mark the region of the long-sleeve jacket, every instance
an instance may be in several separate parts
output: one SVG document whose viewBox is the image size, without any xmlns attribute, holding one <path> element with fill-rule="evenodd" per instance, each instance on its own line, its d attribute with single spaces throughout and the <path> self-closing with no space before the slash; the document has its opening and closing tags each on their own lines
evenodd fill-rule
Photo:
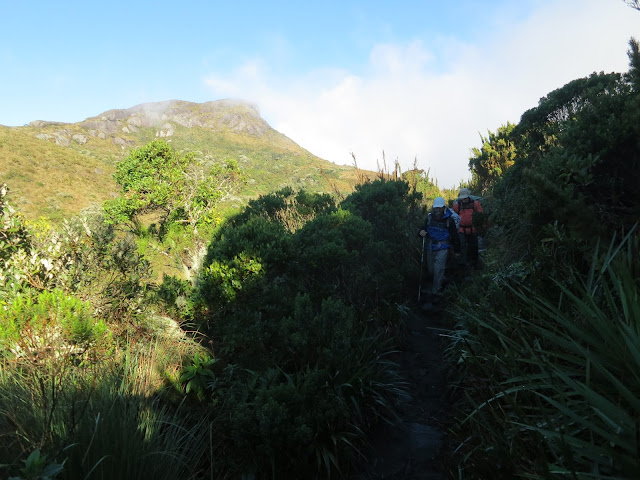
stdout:
<svg viewBox="0 0 640 480">
<path fill-rule="evenodd" d="M 455 222 L 451 211 L 448 207 L 441 218 L 437 218 L 432 212 L 428 214 L 423 228 L 427 233 L 427 237 L 429 241 L 428 247 L 433 251 L 450 248 L 452 245 L 456 253 L 460 253 L 460 241 L 458 236 Z"/>
</svg>

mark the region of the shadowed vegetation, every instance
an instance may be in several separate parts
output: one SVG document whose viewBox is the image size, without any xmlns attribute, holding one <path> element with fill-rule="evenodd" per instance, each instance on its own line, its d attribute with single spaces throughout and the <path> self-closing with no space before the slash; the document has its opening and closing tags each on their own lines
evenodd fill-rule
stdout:
<svg viewBox="0 0 640 480">
<path fill-rule="evenodd" d="M 637 85 L 638 43 L 630 41 L 630 71 L 626 74 L 593 74 L 587 78 L 575 80 L 543 97 L 538 106 L 524 113 L 519 124 L 500 129 L 498 135 L 491 135 L 470 161 L 476 187 L 488 192 L 485 199 L 493 226 L 487 238 L 493 248 L 486 258 L 486 268 L 467 284 L 450 314 L 454 322 L 448 356 L 459 372 L 456 387 L 459 414 L 451 441 L 454 452 L 452 469 L 459 478 L 536 478 L 623 479 L 637 477 L 640 394 L 638 381 L 640 266 L 638 262 L 640 203 L 635 193 L 640 177 L 640 92 Z M 491 152 L 508 152 L 514 163 L 498 176 L 488 166 Z"/>
</svg>

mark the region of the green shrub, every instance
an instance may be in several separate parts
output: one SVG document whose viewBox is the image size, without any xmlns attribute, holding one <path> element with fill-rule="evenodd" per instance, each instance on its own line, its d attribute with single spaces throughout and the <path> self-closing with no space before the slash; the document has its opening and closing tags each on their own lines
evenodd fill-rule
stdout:
<svg viewBox="0 0 640 480">
<path fill-rule="evenodd" d="M 214 404 L 221 407 L 214 423 L 215 431 L 222 436 L 220 440 L 223 471 L 237 474 L 254 474 L 256 478 L 329 477 L 346 468 L 366 442 L 365 433 L 369 421 L 374 424 L 378 417 L 391 420 L 394 414 L 394 406 L 398 396 L 404 393 L 394 364 L 386 358 L 389 352 L 383 349 L 375 351 L 374 346 L 380 349 L 379 339 L 363 337 L 354 342 L 348 358 L 340 362 L 342 370 L 335 371 L 328 365 L 305 366 L 289 374 L 278 366 L 257 372 L 244 370 L 230 364 L 211 385 Z"/>
<path fill-rule="evenodd" d="M 187 395 L 192 392 L 196 394 L 199 399 L 203 400 L 205 396 L 205 390 L 209 381 L 215 377 L 210 367 L 217 361 L 208 355 L 196 352 L 188 365 L 184 366 L 179 380 L 184 384 Z"/>
<path fill-rule="evenodd" d="M 245 209 L 232 220 L 233 224 L 245 223 L 249 218 L 261 216 L 265 217 L 272 221 L 280 223 L 289 231 L 293 232 L 318 215 L 323 215 L 336 210 L 334 198 L 327 194 L 310 193 L 304 190 L 296 191 L 289 186 L 273 193 L 261 196 L 257 199 L 250 201 Z"/>
<path fill-rule="evenodd" d="M 21 250 L 26 251 L 30 251 L 30 237 L 26 226 L 23 220 L 14 210 L 9 203 L 7 198 L 9 191 L 9 187 L 4 183 L 0 185 L 0 262 L 5 262 L 17 251 Z"/>
<path fill-rule="evenodd" d="M 415 224 L 418 207 L 421 196 L 418 192 L 410 192 L 408 183 L 401 181 L 393 181 L 377 180 L 373 182 L 358 185 L 355 192 L 349 195 L 340 205 L 342 209 L 347 210 L 370 223 L 373 227 L 373 233 L 377 239 L 394 242 L 405 239 L 409 236 L 413 237 L 413 229 L 407 228 Z"/>
<path fill-rule="evenodd" d="M 6 356 L 10 351 L 14 357 L 23 357 L 38 356 L 53 349 L 55 355 L 70 350 L 82 352 L 97 343 L 102 343 L 107 332 L 105 323 L 92 317 L 89 305 L 58 290 L 41 292 L 35 298 L 29 295 L 17 296 L 12 303 L 0 308 L 0 318 L 2 322 L 0 345 Z"/>
<path fill-rule="evenodd" d="M 205 400 L 216 409 L 215 430 L 221 438 L 217 457 L 226 459 L 220 470 L 233 475 L 254 475 L 258 478 L 279 478 L 327 475 L 348 465 L 355 458 L 369 428 L 382 421 L 393 421 L 396 402 L 404 394 L 403 383 L 389 357 L 392 346 L 403 318 L 393 302 L 404 301 L 411 255 L 415 229 L 413 198 L 405 182 L 377 182 L 354 193 L 347 203 L 349 208 L 336 208 L 327 198 L 284 190 L 251 202 L 248 208 L 228 221 L 214 234 L 192 295 L 195 324 L 207 335 L 216 354 L 213 379 L 199 378 L 209 385 Z"/>
<path fill-rule="evenodd" d="M 191 282 L 169 275 L 163 275 L 162 282 L 155 292 L 155 298 L 161 303 L 162 307 L 166 312 L 183 318 L 190 317 L 190 313 L 188 300 L 191 294 L 192 288 Z"/>
<path fill-rule="evenodd" d="M 276 267 L 285 262 L 292 254 L 288 246 L 289 235 L 281 224 L 262 217 L 250 217 L 245 223 L 231 224 L 220 229 L 211 241 L 204 263 L 205 267 L 214 260 L 222 260 L 229 261 L 241 254 L 261 259 L 263 263 Z"/>
<path fill-rule="evenodd" d="M 604 255 L 595 254 L 589 274 L 573 271 L 574 282 L 567 283 L 549 278 L 560 294 L 549 299 L 530 287 L 518 286 L 516 282 L 502 283 L 508 294 L 498 303 L 493 296 L 490 308 L 458 308 L 455 312 L 460 324 L 452 338 L 459 340 L 449 349 L 453 359 L 465 373 L 465 384 L 475 386 L 467 395 L 467 409 L 457 428 L 464 440 L 457 448 L 467 478 L 483 478 L 486 472 L 493 471 L 494 479 L 525 475 L 529 478 L 548 478 L 554 475 L 572 475 L 576 478 L 631 478 L 638 470 L 637 420 L 640 413 L 640 377 L 636 374 L 640 364 L 640 311 L 637 306 L 640 293 L 638 252 L 640 237 L 629 234 L 621 246 L 611 249 Z"/>
<path fill-rule="evenodd" d="M 39 449 L 35 449 L 24 462 L 25 466 L 20 469 L 21 477 L 10 477 L 10 480 L 49 480 L 54 478 L 62 472 L 64 467 L 64 461 L 60 464 L 49 460 L 46 455 L 41 453 Z"/>
</svg>

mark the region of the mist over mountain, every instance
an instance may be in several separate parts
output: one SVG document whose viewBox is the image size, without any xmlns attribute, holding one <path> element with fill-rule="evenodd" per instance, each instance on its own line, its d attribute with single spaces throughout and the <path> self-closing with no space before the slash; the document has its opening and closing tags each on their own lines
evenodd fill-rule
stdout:
<svg viewBox="0 0 640 480">
<path fill-rule="evenodd" d="M 111 175 L 117 163 L 132 150 L 156 139 L 165 139 L 178 151 L 193 152 L 207 163 L 235 159 L 247 177 L 246 184 L 231 201 L 237 207 L 258 195 L 288 186 L 320 192 L 350 192 L 357 176 L 355 167 L 340 166 L 315 156 L 270 126 L 260 115 L 257 106 L 243 101 L 226 99 L 201 103 L 173 100 L 141 104 L 125 109 L 112 109 L 76 123 L 36 120 L 22 127 L 0 127 L 0 177 L 11 189 L 14 204 L 28 217 L 35 218 L 42 216 L 56 220 L 98 204 L 118 193 Z"/>
<path fill-rule="evenodd" d="M 90 137 L 104 140 L 109 139 L 116 145 L 136 145 L 141 129 L 155 129 L 155 137 L 168 138 L 175 136 L 177 127 L 192 128 L 199 127 L 219 133 L 224 132 L 251 136 L 268 140 L 276 139 L 296 145 L 292 141 L 272 129 L 260 115 L 257 106 L 239 100 L 221 100 L 202 103 L 195 103 L 177 100 L 141 104 L 127 109 L 113 109 L 76 123 L 65 123 L 53 121 L 36 120 L 29 123 L 30 127 L 42 129 L 43 133 L 35 134 L 38 138 L 52 141 L 61 146 L 70 146 L 73 142 L 85 145 Z M 74 131 L 79 128 L 85 131 L 85 136 Z"/>
</svg>

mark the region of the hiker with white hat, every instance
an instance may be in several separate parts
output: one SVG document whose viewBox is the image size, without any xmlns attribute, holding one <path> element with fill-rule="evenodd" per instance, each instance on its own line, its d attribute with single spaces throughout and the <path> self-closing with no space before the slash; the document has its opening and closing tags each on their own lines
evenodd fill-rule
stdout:
<svg viewBox="0 0 640 480">
<path fill-rule="evenodd" d="M 423 240 L 423 247 L 427 254 L 429 276 L 432 276 L 432 294 L 439 295 L 442 287 L 449 249 L 453 246 L 456 256 L 460 251 L 460 245 L 458 236 L 456 232 L 456 223 L 454 219 L 452 210 L 446 207 L 445 201 L 443 197 L 438 197 L 434 199 L 432 211 L 427 215 L 423 229 L 419 233 Z"/>
</svg>

